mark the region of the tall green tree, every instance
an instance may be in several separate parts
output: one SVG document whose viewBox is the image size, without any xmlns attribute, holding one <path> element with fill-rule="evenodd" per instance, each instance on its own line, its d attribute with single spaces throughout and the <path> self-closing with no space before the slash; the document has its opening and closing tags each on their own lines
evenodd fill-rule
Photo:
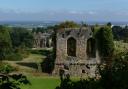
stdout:
<svg viewBox="0 0 128 89">
<path fill-rule="evenodd" d="M 114 51 L 114 44 L 112 30 L 110 26 L 105 26 L 98 29 L 100 30 L 96 31 L 95 36 L 95 37 L 97 41 L 97 44 L 100 55 L 102 58 L 107 57 L 111 57 L 113 55 Z"/>
<path fill-rule="evenodd" d="M 7 54 L 11 51 L 12 45 L 12 44 L 9 32 L 9 28 L 6 26 L 4 26 L 0 25 L 0 60 L 3 60 L 5 58 L 6 54 Z"/>
<path fill-rule="evenodd" d="M 97 41 L 98 51 L 99 49 L 100 56 L 103 62 L 104 61 L 106 65 L 105 67 L 107 71 L 108 69 L 106 76 L 107 74 L 107 82 L 108 80 L 110 84 L 107 85 L 107 89 L 111 89 L 112 77 L 112 70 L 111 69 L 112 65 L 112 61 L 114 53 L 114 44 L 112 31 L 111 27 L 107 25 L 107 26 L 100 27 L 98 31 L 96 32 L 95 37 Z"/>
<path fill-rule="evenodd" d="M 16 47 L 25 46 L 26 47 L 30 47 L 30 49 L 33 45 L 33 37 L 32 32 L 26 29 L 27 28 L 18 27 L 14 27 L 11 29 L 11 33 L 10 33 L 13 47 L 15 48 Z"/>
</svg>

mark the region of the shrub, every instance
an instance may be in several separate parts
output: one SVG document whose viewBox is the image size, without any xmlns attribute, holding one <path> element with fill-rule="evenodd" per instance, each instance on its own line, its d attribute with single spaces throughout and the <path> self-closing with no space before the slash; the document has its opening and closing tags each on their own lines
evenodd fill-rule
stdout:
<svg viewBox="0 0 128 89">
<path fill-rule="evenodd" d="M 0 66 L 0 73 L 2 73 L 6 74 L 11 72 L 15 70 L 15 68 L 14 68 L 10 65 L 6 63 L 5 65 L 5 63 L 1 63 Z"/>
<path fill-rule="evenodd" d="M 11 53 L 7 55 L 6 56 L 6 60 L 15 61 L 21 61 L 23 58 L 21 54 L 17 53 Z"/>
<path fill-rule="evenodd" d="M 24 85 L 29 84 L 31 83 L 27 80 L 27 77 L 21 74 L 16 74 L 8 75 L 10 74 L 4 75 L 5 74 L 1 75 L 0 76 L 0 89 L 20 89 L 19 85 L 20 87 L 20 84 L 26 84 Z"/>
</svg>

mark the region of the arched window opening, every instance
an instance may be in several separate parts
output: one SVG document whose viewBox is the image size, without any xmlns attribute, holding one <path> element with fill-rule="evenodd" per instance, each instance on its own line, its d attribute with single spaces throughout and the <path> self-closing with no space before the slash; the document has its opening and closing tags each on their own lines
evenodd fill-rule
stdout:
<svg viewBox="0 0 128 89">
<path fill-rule="evenodd" d="M 96 44 L 95 39 L 91 38 L 87 40 L 87 53 L 88 57 L 96 58 L 94 57 L 96 57 Z"/>
<path fill-rule="evenodd" d="M 84 70 L 82 70 L 82 73 L 86 73 L 86 71 Z"/>
<path fill-rule="evenodd" d="M 40 44 L 41 49 L 43 46 L 43 39 L 41 39 Z"/>
<path fill-rule="evenodd" d="M 67 52 L 68 56 L 74 56 L 75 58 L 76 54 L 76 40 L 72 37 L 68 39 L 67 42 Z"/>
</svg>

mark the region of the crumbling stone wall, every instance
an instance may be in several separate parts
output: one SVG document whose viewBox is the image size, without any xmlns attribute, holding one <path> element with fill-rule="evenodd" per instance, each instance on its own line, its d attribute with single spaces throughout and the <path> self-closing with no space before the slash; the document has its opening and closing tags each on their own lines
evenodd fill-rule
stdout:
<svg viewBox="0 0 128 89">
<path fill-rule="evenodd" d="M 39 33 L 34 33 L 34 47 L 37 48 L 48 48 L 52 47 L 52 41 L 51 34 L 38 32 Z"/>
<path fill-rule="evenodd" d="M 57 32 L 57 36 L 56 41 L 57 41 L 56 45 L 57 43 L 56 58 L 55 65 L 55 69 L 53 73 L 53 74 L 57 74 L 57 75 L 59 74 L 59 70 L 62 69 L 66 71 L 69 71 L 69 74 L 72 76 L 81 76 L 85 75 L 86 77 L 86 75 L 95 76 L 96 66 L 98 62 L 99 64 L 99 59 L 97 50 L 95 49 L 96 56 L 94 57 L 93 55 L 91 58 L 91 56 L 87 54 L 87 43 L 88 39 L 92 38 L 92 34 L 93 34 L 91 30 L 91 28 L 87 27 L 88 28 L 74 29 L 68 29 L 58 30 Z M 66 46 L 71 45 L 67 43 L 68 39 L 69 39 L 72 38 L 75 40 L 76 40 L 76 56 L 69 56 L 67 52 L 68 51 L 68 47 Z"/>
</svg>

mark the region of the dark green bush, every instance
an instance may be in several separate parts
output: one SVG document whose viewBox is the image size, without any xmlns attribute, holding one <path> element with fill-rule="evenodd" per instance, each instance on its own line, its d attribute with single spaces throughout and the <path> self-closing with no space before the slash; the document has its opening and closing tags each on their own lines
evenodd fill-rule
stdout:
<svg viewBox="0 0 128 89">
<path fill-rule="evenodd" d="M 6 63 L 0 63 L 0 73 L 2 73 L 6 74 L 11 72 L 15 70 L 15 68 L 10 65 Z"/>
<path fill-rule="evenodd" d="M 23 58 L 21 54 L 17 53 L 11 53 L 7 55 L 6 55 L 5 59 L 11 61 L 21 61 Z"/>
<path fill-rule="evenodd" d="M 21 74 L 16 74 L 8 75 L 10 74 L 3 75 L 5 74 L 0 74 L 0 89 L 20 89 L 20 85 L 22 84 L 26 84 L 24 85 L 29 84 L 31 83 L 27 80 L 27 77 Z"/>
</svg>

